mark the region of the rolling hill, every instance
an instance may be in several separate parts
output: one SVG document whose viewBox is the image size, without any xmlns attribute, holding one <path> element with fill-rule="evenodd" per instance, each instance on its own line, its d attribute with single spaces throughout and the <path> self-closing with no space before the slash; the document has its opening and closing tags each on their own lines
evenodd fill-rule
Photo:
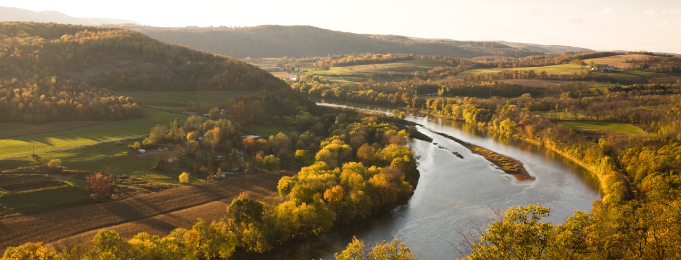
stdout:
<svg viewBox="0 0 681 260">
<path fill-rule="evenodd" d="M 0 112 L 0 122 L 15 122 L 40 123 L 63 120 L 114 120 L 141 117 L 141 111 L 136 102 L 130 98 L 114 96 L 113 90 L 289 90 L 286 84 L 265 71 L 232 58 L 193 50 L 186 47 L 166 44 L 136 32 L 127 29 L 55 24 L 11 22 L 0 22 Z"/>
<path fill-rule="evenodd" d="M 416 40 L 403 36 L 358 34 L 328 30 L 310 26 L 289 26 L 265 25 L 263 26 L 235 28 L 225 27 L 204 27 L 166 28 L 142 26 L 126 26 L 126 27 L 166 43 L 181 45 L 200 50 L 229 56 L 237 58 L 296 57 L 303 57 L 367 53 L 400 53 L 422 55 L 432 55 L 465 58 L 496 55 L 514 57 L 522 57 L 543 54 L 542 52 L 532 51 L 491 42 L 463 42 L 447 40 Z"/>
<path fill-rule="evenodd" d="M 507 45 L 512 47 L 521 48 L 534 51 L 543 52 L 549 54 L 561 54 L 567 52 L 583 53 L 588 52 L 596 52 L 590 49 L 578 47 L 565 46 L 561 45 L 547 45 L 524 43 L 520 43 L 501 41 L 497 41 L 497 43 Z"/>
</svg>

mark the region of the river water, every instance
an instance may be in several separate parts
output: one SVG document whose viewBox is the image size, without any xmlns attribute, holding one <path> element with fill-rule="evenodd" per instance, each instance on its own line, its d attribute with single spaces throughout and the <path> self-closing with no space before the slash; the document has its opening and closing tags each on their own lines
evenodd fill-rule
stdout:
<svg viewBox="0 0 681 260">
<path fill-rule="evenodd" d="M 475 127 L 457 122 L 419 115 L 408 115 L 405 119 L 422 125 L 418 130 L 433 139 L 432 143 L 419 140 L 410 140 L 409 144 L 419 158 L 418 168 L 420 175 L 418 186 L 408 204 L 396 208 L 387 216 L 376 218 L 351 228 L 347 228 L 324 235 L 314 242 L 288 250 L 276 257 L 280 259 L 334 259 L 334 253 L 342 251 L 354 236 L 372 245 L 383 240 L 389 241 L 395 238 L 401 238 L 417 257 L 434 260 L 443 259 L 455 259 L 462 256 L 457 254 L 453 245 L 462 239 L 456 231 L 470 229 L 474 221 L 484 221 L 497 210 L 521 205 L 538 204 L 551 207 L 551 215 L 543 220 L 556 224 L 560 223 L 575 210 L 590 211 L 592 202 L 600 197 L 597 180 L 581 167 L 553 152 L 527 143 L 484 134 Z M 472 153 L 461 145 L 437 134 L 432 131 L 444 133 L 465 141 L 520 160 L 531 175 L 537 177 L 533 183 L 518 183 L 481 156 Z M 349 108 L 366 110 L 388 114 L 391 109 L 354 104 L 350 104 Z M 319 103 L 319 105 L 347 107 L 345 105 Z M 464 159 L 454 156 L 453 151 L 463 155 Z"/>
</svg>

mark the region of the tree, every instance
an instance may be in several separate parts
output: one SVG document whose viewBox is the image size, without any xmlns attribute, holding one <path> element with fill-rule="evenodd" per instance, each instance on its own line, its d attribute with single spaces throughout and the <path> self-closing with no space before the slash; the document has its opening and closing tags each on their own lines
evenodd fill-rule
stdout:
<svg viewBox="0 0 681 260">
<path fill-rule="evenodd" d="M 492 223 L 487 230 L 481 237 L 480 242 L 473 245 L 473 252 L 465 259 L 544 259 L 543 255 L 547 250 L 553 238 L 553 225 L 550 223 L 544 223 L 540 222 L 541 218 L 548 216 L 550 212 L 550 208 L 537 205 L 529 205 L 508 209 L 505 215 L 500 221 Z"/>
<path fill-rule="evenodd" d="M 180 174 L 179 178 L 179 182 L 182 183 L 188 183 L 189 181 L 189 173 L 185 172 L 182 172 L 184 173 Z"/>
<path fill-rule="evenodd" d="M 381 243 L 377 243 L 373 249 L 366 247 L 363 241 L 353 237 L 353 241 L 347 246 L 347 248 L 340 253 L 335 253 L 335 258 L 338 260 L 413 260 L 414 256 L 406 245 L 399 239 L 395 239 L 388 243 L 384 241 Z"/>
<path fill-rule="evenodd" d="M 234 199 L 231 203 L 227 210 L 228 215 L 237 225 L 241 225 L 242 222 L 246 224 L 256 222 L 261 222 L 263 216 L 264 210 L 264 206 L 261 202 L 250 199 L 247 193 L 241 193 L 238 198 Z"/>
<path fill-rule="evenodd" d="M 298 165 L 303 166 L 304 166 L 309 157 L 309 152 L 306 150 L 296 150 L 295 154 L 295 158 L 298 163 Z"/>
<path fill-rule="evenodd" d="M 123 238 L 114 230 L 99 230 L 92 240 L 92 243 L 97 254 L 99 259 L 128 259 L 130 256 L 131 250 L 129 243 Z"/>
<path fill-rule="evenodd" d="M 342 187 L 343 186 L 338 185 L 334 187 L 327 189 L 323 194 L 324 199 L 327 201 L 330 209 L 337 214 L 340 212 L 342 204 L 344 199 L 345 193 Z"/>
<path fill-rule="evenodd" d="M 24 244 L 17 247 L 8 247 L 5 251 L 2 258 L 4 260 L 23 260 L 27 259 L 34 260 L 50 260 L 55 258 L 56 254 L 55 250 L 53 248 L 43 245 L 42 242 L 37 243 L 33 243 L 29 242 Z"/>
<path fill-rule="evenodd" d="M 265 156 L 257 162 L 261 165 L 261 169 L 262 169 L 269 172 L 275 172 L 279 171 L 280 161 L 276 156 L 272 155 L 269 155 Z"/>
<path fill-rule="evenodd" d="M 158 125 L 158 124 L 151 129 L 149 137 L 146 139 L 145 140 L 145 145 L 150 145 L 155 145 L 159 144 L 163 141 L 164 141 L 166 133 L 168 130 L 166 126 Z M 146 142 L 147 139 L 148 139 L 148 144 Z"/>
<path fill-rule="evenodd" d="M 108 177 L 105 176 L 100 173 L 96 173 L 98 174 L 93 174 L 89 175 L 86 179 L 85 188 L 89 192 L 91 197 L 96 200 L 103 199 L 107 198 L 111 193 L 111 189 L 112 185 Z"/>
<path fill-rule="evenodd" d="M 190 230 L 189 230 L 182 236 L 187 243 L 187 244 L 193 248 L 196 256 L 201 259 L 226 259 L 230 257 L 235 250 L 236 246 L 238 243 L 236 236 L 230 231 L 224 222 L 212 222 L 209 226 L 201 218 Z"/>
<path fill-rule="evenodd" d="M 195 102 L 192 100 L 190 100 L 188 101 L 186 106 L 187 110 L 192 111 L 196 111 L 197 107 Z"/>
<path fill-rule="evenodd" d="M 357 156 L 366 166 L 370 166 L 372 164 L 376 150 L 375 148 L 374 148 L 370 145 L 366 143 L 359 148 L 357 152 Z"/>
</svg>

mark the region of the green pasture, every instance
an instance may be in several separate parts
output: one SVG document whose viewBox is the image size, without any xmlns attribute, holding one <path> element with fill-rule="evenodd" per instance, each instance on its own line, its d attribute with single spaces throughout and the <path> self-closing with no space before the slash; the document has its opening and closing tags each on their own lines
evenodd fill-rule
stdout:
<svg viewBox="0 0 681 260">
<path fill-rule="evenodd" d="M 276 72 L 281 70 L 280 67 L 276 66 L 261 66 L 255 65 L 259 68 L 265 71 L 270 72 Z"/>
<path fill-rule="evenodd" d="M 485 73 L 497 73 L 503 71 L 525 71 L 534 70 L 536 74 L 544 71 L 549 74 L 569 74 L 585 72 L 589 70 L 580 65 L 572 64 L 561 64 L 559 65 L 555 65 L 536 67 L 529 67 L 509 68 L 505 68 L 501 69 L 497 68 L 486 68 L 467 70 L 459 74 L 460 75 L 476 74 Z"/>
<path fill-rule="evenodd" d="M 633 136 L 640 135 L 646 135 L 647 133 L 638 127 L 630 124 L 618 122 L 606 121 L 556 121 L 557 124 L 565 125 L 573 129 L 578 130 L 603 131 L 608 131 L 620 133 L 629 135 Z"/>
<path fill-rule="evenodd" d="M 245 97 L 259 94 L 259 91 L 117 91 L 116 95 L 128 96 L 138 101 L 144 102 L 155 103 L 165 102 L 186 104 L 190 100 L 192 100 L 198 104 L 201 103 L 216 103 L 231 98 Z"/>
<path fill-rule="evenodd" d="M 425 71 L 433 69 L 439 66 L 449 66 L 444 64 L 431 61 L 423 60 L 409 60 L 405 61 L 395 62 L 378 64 L 358 65 L 354 66 L 344 67 L 352 71 L 361 72 L 377 73 L 398 72 L 404 72 Z"/>
<path fill-rule="evenodd" d="M 68 186 L 49 188 L 23 192 L 9 193 L 0 194 L 0 205 L 4 206 L 4 208 L 0 208 L 0 216 L 4 213 L 21 212 L 23 208 L 32 208 L 50 205 L 61 204 L 81 201 L 88 199 L 88 194 L 83 187 L 83 183 L 79 184 L 74 181 L 67 181 Z"/>
<path fill-rule="evenodd" d="M 147 107 L 162 110 L 172 111 L 177 112 L 181 112 L 186 110 L 186 106 L 161 106 L 149 105 L 144 106 Z"/>
<path fill-rule="evenodd" d="M 30 130 L 42 128 L 48 128 L 54 126 L 63 124 L 63 122 L 54 122 L 42 124 L 31 124 L 12 122 L 8 122 L 10 123 L 0 123 L 0 134 L 15 132 Z"/>
<path fill-rule="evenodd" d="M 322 70 L 312 71 L 308 72 L 311 74 L 318 75 L 354 75 L 358 74 L 358 73 L 345 67 L 333 67 L 328 70 Z"/>
<path fill-rule="evenodd" d="M 135 140 L 128 140 L 119 145 L 112 143 L 105 143 L 89 146 L 85 146 L 62 150 L 43 153 L 39 154 L 37 159 L 29 155 L 0 160 L 0 169 L 5 169 L 21 167 L 42 165 L 51 160 L 56 159 L 62 160 L 62 165 L 70 169 L 81 170 L 93 172 L 97 172 L 104 171 L 109 174 L 127 175 L 138 178 L 143 179 L 148 182 L 158 182 L 179 184 L 179 175 L 184 171 L 189 171 L 188 168 L 179 167 L 175 170 L 163 171 L 155 170 L 151 169 L 154 161 L 154 150 L 150 150 L 142 156 L 127 153 L 131 150 L 126 147 Z M 198 180 L 192 179 L 192 182 L 202 182 L 202 180 Z"/>
<path fill-rule="evenodd" d="M 29 153 L 37 152 L 80 145 L 85 145 L 103 141 L 107 141 L 124 138 L 148 134 L 151 128 L 157 124 L 167 125 L 176 118 L 184 120 L 189 116 L 185 115 L 169 113 L 155 109 L 148 108 L 144 108 L 145 115 L 143 118 L 128 120 L 104 122 L 96 125 L 67 130 L 54 132 L 37 134 L 6 139 L 0 139 L 0 157 L 4 157 Z M 17 123 L 1 123 L 0 129 L 4 129 L 4 124 L 12 124 L 15 129 Z"/>
</svg>

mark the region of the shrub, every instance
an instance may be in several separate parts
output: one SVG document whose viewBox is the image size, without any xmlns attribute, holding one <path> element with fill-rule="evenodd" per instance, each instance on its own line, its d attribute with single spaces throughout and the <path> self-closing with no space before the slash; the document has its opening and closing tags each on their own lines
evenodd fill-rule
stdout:
<svg viewBox="0 0 681 260">
<path fill-rule="evenodd" d="M 185 172 L 182 172 L 184 173 L 180 174 L 179 178 L 179 182 L 182 183 L 188 183 L 189 181 L 189 173 Z"/>
<path fill-rule="evenodd" d="M 59 159 L 55 159 L 48 161 L 47 166 L 50 169 L 57 170 L 62 168 L 62 161 Z"/>
<path fill-rule="evenodd" d="M 128 146 L 128 148 L 138 150 L 136 149 L 141 149 L 141 145 L 139 141 L 135 141 L 133 144 Z"/>
</svg>

